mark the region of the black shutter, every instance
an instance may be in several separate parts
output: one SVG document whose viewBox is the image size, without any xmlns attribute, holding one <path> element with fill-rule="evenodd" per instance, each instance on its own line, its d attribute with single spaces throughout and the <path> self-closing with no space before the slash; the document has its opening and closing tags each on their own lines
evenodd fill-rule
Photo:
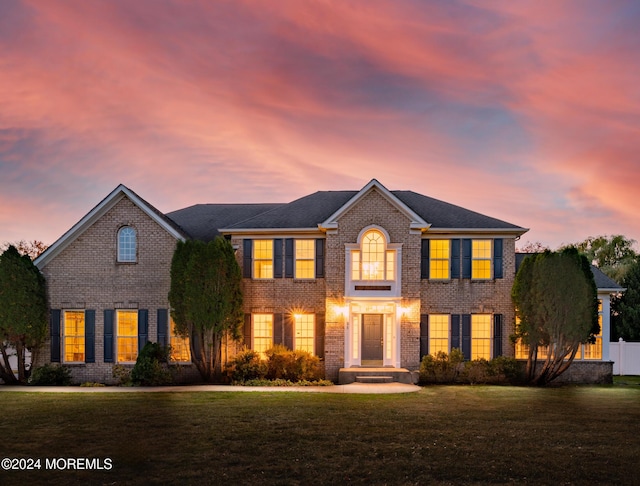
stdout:
<svg viewBox="0 0 640 486">
<path fill-rule="evenodd" d="M 320 238 L 316 239 L 315 248 L 316 255 L 315 266 L 315 278 L 324 278 L 324 269 L 325 263 L 324 265 L 325 253 L 325 239 Z"/>
<path fill-rule="evenodd" d="M 472 266 L 471 262 L 472 252 L 472 243 L 471 239 L 462 239 L 462 279 L 470 279 L 472 274 Z"/>
<path fill-rule="evenodd" d="M 471 314 L 463 314 L 462 317 L 462 350 L 465 360 L 471 360 Z"/>
<path fill-rule="evenodd" d="M 95 363 L 95 310 L 85 310 L 85 363 Z"/>
<path fill-rule="evenodd" d="M 460 239 L 451 239 L 451 279 L 460 279 Z"/>
<path fill-rule="evenodd" d="M 294 278 L 294 239 L 288 237 L 285 241 L 285 278 Z"/>
<path fill-rule="evenodd" d="M 165 347 L 169 344 L 168 335 L 168 313 L 169 315 L 168 309 L 157 309 L 157 343 L 161 346 Z"/>
<path fill-rule="evenodd" d="M 289 349 L 293 350 L 294 348 L 294 321 L 293 317 L 289 314 L 284 316 L 283 323 L 283 344 Z"/>
<path fill-rule="evenodd" d="M 455 348 L 461 350 L 460 337 L 460 315 L 451 315 L 451 339 L 450 350 L 453 350 Z"/>
<path fill-rule="evenodd" d="M 114 362 L 114 310 L 110 309 L 104 309 L 104 363 L 110 363 Z"/>
<path fill-rule="evenodd" d="M 273 315 L 273 345 L 280 344 L 284 344 L 283 327 L 283 313 L 277 313 Z"/>
<path fill-rule="evenodd" d="M 427 239 L 421 239 L 421 279 L 429 279 L 429 257 L 430 259 L 429 251 L 430 241 Z"/>
<path fill-rule="evenodd" d="M 253 247 L 251 239 L 244 239 L 243 242 L 243 278 L 252 278 L 252 247 Z"/>
<path fill-rule="evenodd" d="M 138 312 L 138 351 L 139 353 L 146 344 L 148 340 L 148 310 L 140 309 Z"/>
<path fill-rule="evenodd" d="M 494 239 L 494 274 L 494 279 L 503 279 L 503 239 Z"/>
<path fill-rule="evenodd" d="M 324 348 L 325 326 L 325 313 L 317 313 L 315 316 L 315 355 L 320 358 L 324 358 Z"/>
<path fill-rule="evenodd" d="M 50 325 L 51 347 L 51 356 L 50 358 L 51 362 L 61 362 L 61 344 L 60 340 L 61 316 L 61 310 L 57 309 L 52 309 L 50 312 Z"/>
<path fill-rule="evenodd" d="M 252 333 L 251 318 L 251 314 L 245 312 L 244 317 L 244 344 L 247 348 L 251 348 L 251 339 Z"/>
<path fill-rule="evenodd" d="M 494 358 L 502 355 L 502 314 L 494 314 L 494 333 L 493 340 L 494 338 L 493 355 Z"/>
<path fill-rule="evenodd" d="M 420 321 L 420 357 L 422 360 L 422 357 L 429 354 L 429 323 L 428 314 L 422 314 Z"/>
<path fill-rule="evenodd" d="M 273 278 L 283 278 L 283 239 L 273 239 Z"/>
</svg>

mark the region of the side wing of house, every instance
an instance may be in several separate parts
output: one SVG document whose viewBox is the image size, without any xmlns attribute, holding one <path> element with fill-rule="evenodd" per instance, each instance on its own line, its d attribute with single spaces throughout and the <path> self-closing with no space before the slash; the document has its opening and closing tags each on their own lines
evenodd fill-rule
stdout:
<svg viewBox="0 0 640 486">
<path fill-rule="evenodd" d="M 70 368 L 75 382 L 98 382 L 109 383 L 113 381 L 112 371 L 115 364 L 133 365 L 141 348 L 149 341 L 171 344 L 172 336 L 168 298 L 171 260 L 177 241 L 185 237 L 178 227 L 125 186 L 119 186 L 34 262 L 46 277 L 50 310 L 50 332 L 42 358 L 44 362 L 60 363 Z M 188 349 L 183 341 L 175 340 L 174 346 L 178 361 L 189 361 Z"/>
</svg>

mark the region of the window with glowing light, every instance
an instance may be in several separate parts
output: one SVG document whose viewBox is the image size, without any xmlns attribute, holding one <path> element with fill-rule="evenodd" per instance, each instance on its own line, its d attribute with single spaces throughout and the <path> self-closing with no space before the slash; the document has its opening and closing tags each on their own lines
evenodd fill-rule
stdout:
<svg viewBox="0 0 640 486">
<path fill-rule="evenodd" d="M 85 311 L 64 311 L 64 317 L 63 336 L 64 362 L 72 363 L 73 362 L 84 362 L 85 358 Z"/>
<path fill-rule="evenodd" d="M 127 363 L 135 362 L 137 358 L 138 344 L 138 310 L 117 310 L 116 314 L 117 324 L 117 361 Z"/>
<path fill-rule="evenodd" d="M 450 240 L 430 240 L 429 250 L 430 256 L 429 265 L 429 275 L 431 279 L 449 279 L 450 257 Z"/>
<path fill-rule="evenodd" d="M 302 279 L 313 279 L 315 276 L 315 240 L 307 239 L 295 240 L 295 278 Z"/>
<path fill-rule="evenodd" d="M 600 329 L 599 333 L 595 337 L 595 343 L 586 343 L 582 346 L 584 347 L 583 354 L 583 359 L 588 360 L 598 360 L 602 359 L 602 334 L 603 312 L 603 305 L 602 300 L 598 300 L 598 320 Z"/>
<path fill-rule="evenodd" d="M 492 319 L 490 314 L 471 314 L 471 360 L 482 359 L 491 360 L 491 326 Z"/>
<path fill-rule="evenodd" d="M 273 278 L 273 240 L 254 240 L 253 245 L 253 278 L 258 279 L 268 279 Z"/>
<path fill-rule="evenodd" d="M 129 226 L 123 226 L 118 232 L 118 237 L 117 262 L 137 262 L 137 237 L 135 229 Z"/>
<path fill-rule="evenodd" d="M 191 362 L 190 353 L 190 346 L 189 337 L 183 337 L 178 334 L 175 327 L 176 326 L 173 318 L 170 318 L 170 341 L 171 353 L 170 360 L 178 362 Z"/>
<path fill-rule="evenodd" d="M 294 316 L 295 326 L 295 336 L 294 349 L 299 350 L 306 351 L 314 355 L 315 321 L 315 316 L 312 314 L 297 314 Z"/>
<path fill-rule="evenodd" d="M 253 334 L 253 340 L 252 349 L 257 352 L 259 352 L 264 358 L 264 352 L 273 346 L 273 314 L 252 314 Z"/>
<path fill-rule="evenodd" d="M 492 244 L 491 240 L 472 240 L 472 279 L 491 279 Z"/>
<path fill-rule="evenodd" d="M 379 230 L 370 230 L 365 233 L 362 238 L 360 250 L 354 250 L 351 252 L 352 276 L 352 280 L 374 281 L 395 280 L 395 264 L 396 254 L 395 250 L 387 250 L 387 244 L 384 236 Z"/>
<path fill-rule="evenodd" d="M 429 351 L 431 355 L 436 356 L 437 353 L 441 351 L 448 354 L 449 352 L 449 315 L 441 314 L 436 314 L 434 315 L 429 315 Z"/>
</svg>

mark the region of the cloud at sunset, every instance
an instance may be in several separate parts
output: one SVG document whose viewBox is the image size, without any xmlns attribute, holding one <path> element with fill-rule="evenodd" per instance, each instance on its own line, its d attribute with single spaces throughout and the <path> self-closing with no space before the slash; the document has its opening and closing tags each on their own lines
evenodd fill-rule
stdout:
<svg viewBox="0 0 640 486">
<path fill-rule="evenodd" d="M 285 202 L 318 190 L 358 189 L 375 177 L 390 189 L 410 189 L 532 229 L 523 238 L 555 246 L 598 234 L 621 233 L 640 240 L 640 221 L 634 208 L 640 177 L 640 58 L 639 8 L 632 2 L 379 2 L 154 2 L 148 1 L 10 2 L 0 18 L 0 240 L 40 239 L 50 244 L 121 182 L 165 212 L 201 202 Z"/>
</svg>

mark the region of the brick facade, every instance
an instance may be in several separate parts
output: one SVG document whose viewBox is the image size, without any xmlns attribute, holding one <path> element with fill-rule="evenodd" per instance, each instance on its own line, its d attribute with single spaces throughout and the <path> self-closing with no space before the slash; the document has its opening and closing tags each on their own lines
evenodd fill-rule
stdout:
<svg viewBox="0 0 640 486">
<path fill-rule="evenodd" d="M 474 238 L 473 234 L 460 229 L 432 232 L 428 224 L 416 226 L 417 215 L 375 180 L 344 205 L 339 207 L 334 221 L 315 221 L 312 226 L 290 230 L 281 227 L 241 231 L 225 230 L 236 251 L 237 261 L 242 266 L 250 255 L 244 255 L 245 240 L 305 238 L 324 241 L 324 273 L 321 277 L 305 280 L 288 277 L 264 279 L 243 278 L 244 314 L 268 313 L 285 316 L 297 313 L 314 314 L 321 323 L 315 331 L 323 333 L 319 354 L 324 361 L 326 377 L 337 382 L 340 368 L 358 362 L 359 315 L 384 312 L 384 362 L 386 366 L 418 369 L 421 357 L 421 319 L 424 314 L 500 314 L 502 318 L 502 354 L 514 355 L 509 336 L 513 329 L 514 315 L 510 294 L 515 275 L 515 238 L 521 228 L 505 223 L 510 231 L 493 233 L 478 238 L 501 238 L 503 245 L 502 260 L 503 278 L 476 281 L 466 278 L 438 281 L 421 278 L 422 239 Z M 125 195 L 40 266 L 47 281 L 51 309 L 67 310 L 95 309 L 95 363 L 69 364 L 75 383 L 86 381 L 112 383 L 112 363 L 104 363 L 104 309 L 148 309 L 148 339 L 155 342 L 158 332 L 157 309 L 169 309 L 170 264 L 179 234 L 173 233 L 148 208 L 143 201 Z M 350 272 L 347 259 L 367 228 L 376 228 L 386 235 L 399 263 L 396 276 L 400 278 L 399 289 L 362 294 L 345 284 Z M 137 263 L 117 263 L 117 232 L 123 225 L 137 230 Z M 243 342 L 223 341 L 223 358 L 230 358 L 252 340 Z M 194 379 L 196 371 L 192 366 L 181 367 L 184 380 Z M 41 358 L 43 363 L 51 361 L 49 341 Z"/>
</svg>

